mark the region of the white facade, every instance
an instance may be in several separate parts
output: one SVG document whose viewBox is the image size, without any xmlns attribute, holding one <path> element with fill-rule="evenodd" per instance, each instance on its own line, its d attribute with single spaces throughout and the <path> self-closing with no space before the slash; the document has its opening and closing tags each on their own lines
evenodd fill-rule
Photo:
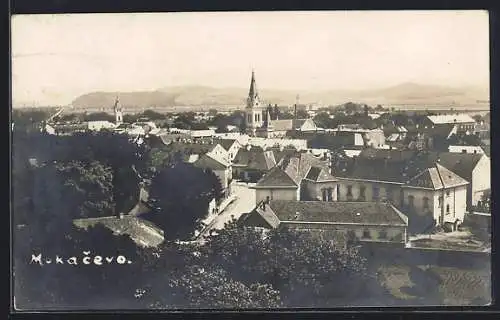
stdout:
<svg viewBox="0 0 500 320">
<path fill-rule="evenodd" d="M 450 145 L 448 149 L 449 152 L 458 153 L 471 153 L 484 154 L 484 153 L 483 149 L 479 146 L 454 146 Z"/>
<path fill-rule="evenodd" d="M 88 121 L 87 124 L 88 129 L 94 131 L 99 131 L 102 129 L 113 129 L 117 126 L 116 125 L 108 121 Z"/>
<path fill-rule="evenodd" d="M 472 174 L 471 189 L 471 198 L 473 206 L 477 205 L 481 198 L 484 192 L 491 189 L 491 161 L 489 157 L 485 155 L 483 155 L 473 170 Z"/>
<path fill-rule="evenodd" d="M 300 194 L 299 188 L 290 188 L 292 187 L 286 188 L 256 188 L 256 205 L 262 201 L 267 200 L 267 197 L 269 197 L 269 200 L 300 200 Z"/>
<path fill-rule="evenodd" d="M 298 150 L 303 150 L 307 149 L 307 140 L 303 139 L 278 139 L 280 138 L 273 139 L 254 137 L 248 139 L 247 145 L 263 147 L 261 148 L 265 149 L 278 146 L 283 148 L 290 146 L 296 147 L 294 148 Z"/>
</svg>

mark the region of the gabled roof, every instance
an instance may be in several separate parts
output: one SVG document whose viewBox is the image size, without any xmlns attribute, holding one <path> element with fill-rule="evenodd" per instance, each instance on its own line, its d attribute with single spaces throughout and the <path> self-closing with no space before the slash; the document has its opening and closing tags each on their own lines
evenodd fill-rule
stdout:
<svg viewBox="0 0 500 320">
<path fill-rule="evenodd" d="M 435 190 L 442 189 L 443 185 L 439 176 L 439 174 L 436 168 L 428 168 L 408 181 L 404 186 L 423 188 Z"/>
<path fill-rule="evenodd" d="M 410 187 L 414 187 L 430 189 L 434 190 L 445 189 L 468 184 L 469 182 L 441 165 L 437 163 L 433 167 L 428 168 L 408 181 L 404 186 Z"/>
<path fill-rule="evenodd" d="M 472 173 L 477 164 L 481 159 L 485 155 L 479 154 L 468 153 L 466 154 L 462 153 L 444 152 L 429 152 L 427 155 L 429 161 L 437 162 L 446 168 L 450 170 L 461 177 L 469 181 L 472 179 Z"/>
<path fill-rule="evenodd" d="M 312 166 L 314 167 L 311 167 L 306 177 L 306 179 L 308 179 L 317 182 L 336 181 L 336 179 L 324 168 L 318 167 Z"/>
<path fill-rule="evenodd" d="M 199 157 L 199 159 L 194 162 L 194 166 L 201 168 L 208 168 L 212 170 L 224 170 L 228 168 L 228 165 L 212 157 L 207 154 L 204 154 Z"/>
<path fill-rule="evenodd" d="M 446 168 L 438 163 L 436 163 L 436 168 L 444 188 L 448 188 L 468 184 L 469 182 L 455 173 Z"/>
<path fill-rule="evenodd" d="M 326 163 L 318 159 L 312 155 L 308 153 L 302 152 L 304 153 L 298 153 L 292 156 L 285 156 L 277 165 L 282 169 L 293 179 L 298 186 L 301 182 L 306 177 L 310 170 L 312 166 L 326 169 Z"/>
<path fill-rule="evenodd" d="M 394 150 L 364 149 L 357 158 L 350 160 L 345 160 L 336 165 L 335 176 L 337 177 L 391 182 L 400 183 L 405 183 L 427 168 L 433 167 L 438 163 L 462 178 L 471 181 L 473 171 L 479 161 L 484 155 L 480 154 L 469 154 L 446 152 L 423 152 Z"/>
<path fill-rule="evenodd" d="M 371 202 L 337 202 L 315 201 L 274 200 L 271 200 L 265 210 L 260 209 L 259 212 L 264 211 L 272 211 L 282 224 L 284 222 L 317 222 L 347 224 L 382 225 L 407 226 L 407 218 L 393 206 L 387 203 Z"/>
<path fill-rule="evenodd" d="M 240 167 L 245 167 L 249 169 L 259 170 L 266 171 L 270 169 L 275 166 L 275 162 L 273 153 L 264 151 L 262 148 L 257 147 L 253 147 L 249 150 L 245 149 L 239 149 L 233 161 L 233 165 Z"/>
<path fill-rule="evenodd" d="M 237 140 L 235 139 L 216 139 L 218 140 L 214 140 L 219 144 L 227 151 L 229 151 L 229 150 Z"/>
<path fill-rule="evenodd" d="M 258 181 L 255 187 L 257 188 L 266 187 L 266 188 L 271 187 L 293 187 L 297 188 L 298 186 L 287 173 L 286 173 L 279 167 L 275 166 L 266 174 Z"/>
</svg>

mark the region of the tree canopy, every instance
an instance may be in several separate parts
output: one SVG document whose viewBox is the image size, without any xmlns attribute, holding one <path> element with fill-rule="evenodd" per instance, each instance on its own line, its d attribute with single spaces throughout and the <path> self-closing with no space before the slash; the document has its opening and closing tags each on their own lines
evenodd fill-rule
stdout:
<svg viewBox="0 0 500 320">
<path fill-rule="evenodd" d="M 165 233 L 165 237 L 169 239 L 179 239 L 184 240 L 190 237 L 201 225 L 201 220 L 208 214 L 209 204 L 213 199 L 217 200 L 221 198 L 221 189 L 220 182 L 213 172 L 199 168 L 187 163 L 180 162 L 168 167 L 161 169 L 152 179 L 149 194 L 151 205 L 155 210 L 146 217 L 163 229 Z"/>
</svg>

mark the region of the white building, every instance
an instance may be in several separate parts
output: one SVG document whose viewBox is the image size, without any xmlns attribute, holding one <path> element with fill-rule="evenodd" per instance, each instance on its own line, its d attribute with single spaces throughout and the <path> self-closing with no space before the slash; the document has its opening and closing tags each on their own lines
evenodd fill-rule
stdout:
<svg viewBox="0 0 500 320">
<path fill-rule="evenodd" d="M 450 145 L 448 149 L 449 152 L 458 153 L 465 153 L 480 154 L 484 154 L 484 151 L 481 146 L 470 146 Z"/>
</svg>

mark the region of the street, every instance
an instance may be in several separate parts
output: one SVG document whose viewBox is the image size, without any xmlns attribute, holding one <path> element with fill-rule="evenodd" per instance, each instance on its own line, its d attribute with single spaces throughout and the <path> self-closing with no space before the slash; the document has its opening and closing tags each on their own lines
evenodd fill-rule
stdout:
<svg viewBox="0 0 500 320">
<path fill-rule="evenodd" d="M 202 231 L 202 236 L 207 235 L 213 230 L 218 230 L 223 229 L 225 224 L 233 219 L 239 219 L 242 215 L 244 213 L 250 212 L 255 206 L 255 189 L 250 189 L 248 184 L 237 182 L 233 182 L 232 187 L 232 192 L 237 198 L 225 208 L 222 212 L 217 215 L 207 227 Z"/>
</svg>

